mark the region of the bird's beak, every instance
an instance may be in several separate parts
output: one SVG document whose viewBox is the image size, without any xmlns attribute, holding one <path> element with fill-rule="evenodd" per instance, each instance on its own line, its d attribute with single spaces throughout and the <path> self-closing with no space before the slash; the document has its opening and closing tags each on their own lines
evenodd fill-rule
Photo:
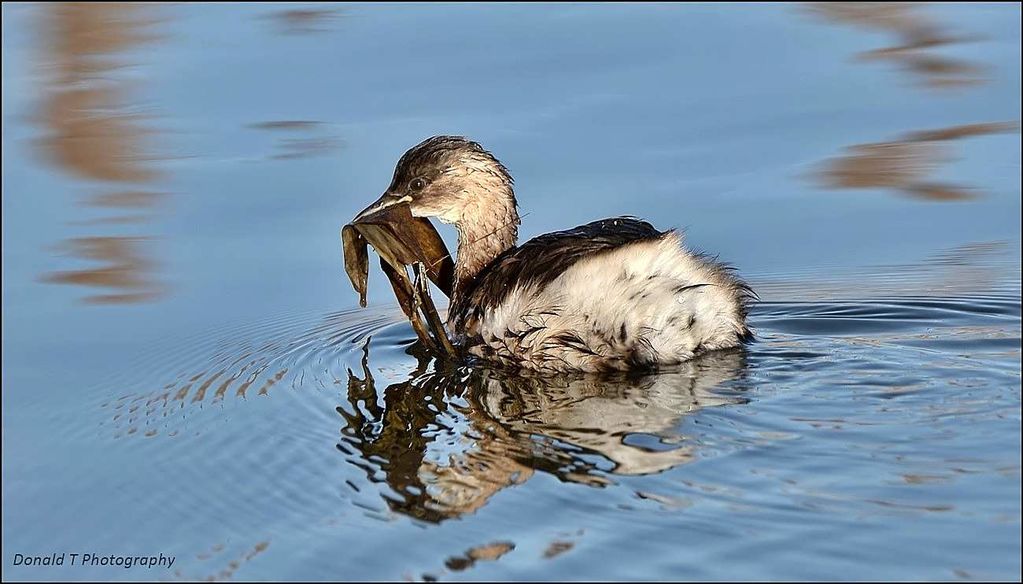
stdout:
<svg viewBox="0 0 1023 584">
<path fill-rule="evenodd" d="M 353 219 L 352 223 L 375 223 L 380 221 L 386 213 L 387 210 L 398 205 L 411 203 L 412 199 L 407 195 L 402 196 L 389 192 L 385 192 L 380 198 L 362 211 Z"/>
</svg>

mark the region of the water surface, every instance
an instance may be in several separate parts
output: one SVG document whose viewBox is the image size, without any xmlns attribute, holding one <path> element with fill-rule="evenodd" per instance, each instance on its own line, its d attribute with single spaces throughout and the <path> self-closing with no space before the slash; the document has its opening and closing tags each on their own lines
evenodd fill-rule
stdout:
<svg viewBox="0 0 1023 584">
<path fill-rule="evenodd" d="M 12 579 L 1018 579 L 1020 575 L 1020 10 L 1016 5 L 764 5 L 738 10 L 709 5 L 13 5 L 3 6 L 3 576 Z M 654 375 L 541 380 L 434 364 L 419 350 L 378 269 L 370 275 L 370 308 L 361 309 L 342 269 L 338 229 L 385 188 L 398 156 L 417 141 L 438 132 L 469 135 L 494 151 L 515 175 L 525 238 L 616 214 L 634 214 L 685 232 L 688 243 L 736 266 L 762 297 L 751 316 L 758 340 L 744 350 L 714 354 Z M 15 567 L 14 554 L 47 555 L 54 552 L 176 556 L 173 568 Z"/>
</svg>

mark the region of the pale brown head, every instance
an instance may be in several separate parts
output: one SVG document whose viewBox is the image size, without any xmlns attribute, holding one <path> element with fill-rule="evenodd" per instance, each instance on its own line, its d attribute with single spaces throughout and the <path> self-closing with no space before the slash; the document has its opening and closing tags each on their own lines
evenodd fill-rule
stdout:
<svg viewBox="0 0 1023 584">
<path fill-rule="evenodd" d="M 391 183 L 384 194 L 358 216 L 357 220 L 396 204 L 409 203 L 414 217 L 435 217 L 444 222 L 467 227 L 483 214 L 492 214 L 516 208 L 512 177 L 502 163 L 476 142 L 458 136 L 434 136 L 409 149 L 397 163 Z"/>
</svg>

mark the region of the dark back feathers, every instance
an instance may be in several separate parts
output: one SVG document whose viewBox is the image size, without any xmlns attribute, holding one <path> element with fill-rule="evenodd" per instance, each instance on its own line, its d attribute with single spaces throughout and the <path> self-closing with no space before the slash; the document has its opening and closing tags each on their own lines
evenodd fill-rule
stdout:
<svg viewBox="0 0 1023 584">
<path fill-rule="evenodd" d="M 596 254 L 611 251 L 632 242 L 659 239 L 667 233 L 656 230 L 650 223 L 632 217 L 616 217 L 596 221 L 567 230 L 541 235 L 502 253 L 483 269 L 468 286 L 457 294 L 451 307 L 456 323 L 463 325 L 480 318 L 483 312 L 499 305 L 514 288 L 532 285 L 542 287 L 554 280 L 582 258 Z"/>
</svg>

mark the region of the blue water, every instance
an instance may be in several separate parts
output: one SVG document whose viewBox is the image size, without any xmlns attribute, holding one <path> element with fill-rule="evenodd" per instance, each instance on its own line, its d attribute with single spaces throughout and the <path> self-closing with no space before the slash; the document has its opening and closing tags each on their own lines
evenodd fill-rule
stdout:
<svg viewBox="0 0 1023 584">
<path fill-rule="evenodd" d="M 653 5 L 272 5 L 3 5 L 3 577 L 16 580 L 73 579 L 1018 579 L 1020 575 L 1020 8 L 1006 4 L 876 7 Z M 638 214 L 737 267 L 763 298 L 750 317 L 759 340 L 742 351 L 709 356 L 672 371 L 641 377 L 536 381 L 465 368 L 449 370 L 423 359 L 383 277 L 372 268 L 368 309 L 361 309 L 342 268 L 338 229 L 385 189 L 398 156 L 423 138 L 440 133 L 469 135 L 495 153 L 515 176 L 524 238 L 617 214 Z M 171 567 L 15 566 L 16 555 L 173 555 Z"/>
</svg>

